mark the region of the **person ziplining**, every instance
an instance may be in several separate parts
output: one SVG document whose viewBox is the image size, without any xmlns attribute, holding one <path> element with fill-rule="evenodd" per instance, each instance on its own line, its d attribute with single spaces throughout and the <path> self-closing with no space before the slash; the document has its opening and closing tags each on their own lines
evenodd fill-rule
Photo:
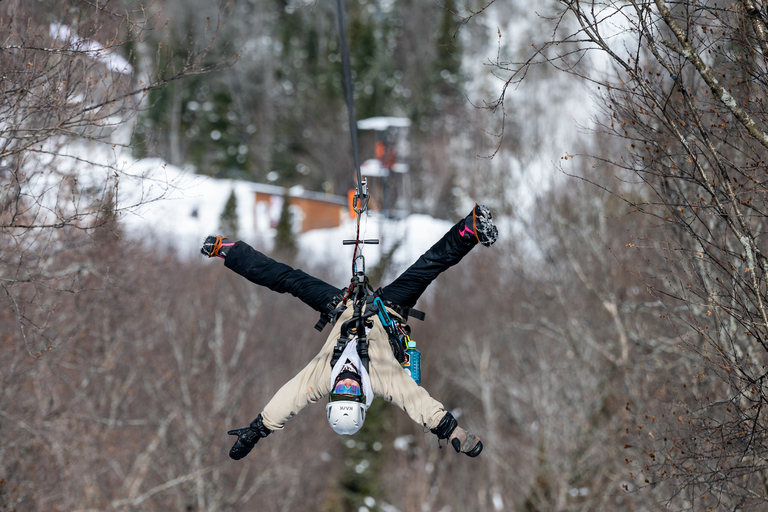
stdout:
<svg viewBox="0 0 768 512">
<path fill-rule="evenodd" d="M 456 451 L 475 458 L 484 449 L 480 438 L 459 426 L 457 420 L 404 370 L 402 364 L 407 361 L 410 327 L 406 324 L 409 315 L 424 318 L 422 314 L 413 308 L 430 283 L 440 274 L 460 261 L 478 244 L 490 246 L 497 240 L 498 232 L 488 207 L 476 204 L 468 216 L 457 223 L 410 267 L 390 284 L 374 292 L 368 283 L 361 248 L 366 243 L 379 243 L 374 240 L 360 240 L 360 221 L 367 208 L 369 198 L 359 165 L 349 57 L 346 41 L 342 0 L 337 0 L 337 8 L 345 90 L 357 183 L 357 187 L 352 206 L 357 215 L 357 232 L 355 240 L 343 242 L 355 245 L 350 286 L 341 289 L 266 256 L 242 241 L 234 242 L 223 236 L 207 236 L 200 251 L 206 256 L 224 258 L 226 267 L 255 283 L 280 293 L 290 293 L 322 315 L 316 327 L 320 331 L 329 321 L 334 326 L 320 352 L 294 377 L 279 389 L 249 426 L 227 432 L 238 437 L 228 455 L 237 461 L 248 455 L 259 439 L 284 428 L 286 422 L 308 405 L 329 396 L 326 407 L 327 419 L 334 431 L 343 435 L 355 434 L 363 425 L 367 411 L 376 395 L 402 408 L 415 422 L 427 428 L 440 439 L 447 439 Z"/>
<path fill-rule="evenodd" d="M 409 332 L 406 322 L 418 299 L 437 276 L 458 263 L 478 244 L 490 246 L 497 240 L 498 232 L 488 207 L 476 205 L 469 215 L 454 225 L 410 267 L 390 284 L 374 292 L 367 290 L 367 279 L 361 286 L 358 274 L 348 288 L 338 288 L 306 273 L 270 258 L 242 241 L 234 242 L 222 236 L 207 236 L 200 251 L 206 256 L 223 258 L 226 267 L 254 283 L 280 293 L 290 293 L 321 314 L 320 330 L 329 321 L 334 326 L 320 352 L 294 377 L 281 387 L 248 427 L 227 432 L 238 437 L 229 453 L 232 459 L 239 460 L 246 456 L 260 439 L 285 426 L 286 422 L 308 405 L 329 397 L 326 407 L 328 424 L 339 434 L 352 435 L 361 428 L 375 395 L 402 408 L 415 422 L 427 428 L 440 439 L 447 439 L 456 451 L 475 458 L 484 449 L 480 438 L 459 426 L 457 420 L 403 369 L 401 357 L 403 334 Z"/>
</svg>

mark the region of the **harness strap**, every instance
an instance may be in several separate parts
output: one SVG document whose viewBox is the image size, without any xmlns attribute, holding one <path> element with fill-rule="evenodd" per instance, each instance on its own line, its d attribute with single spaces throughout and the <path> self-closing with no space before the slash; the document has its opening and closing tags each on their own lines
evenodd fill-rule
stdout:
<svg viewBox="0 0 768 512">
<path fill-rule="evenodd" d="M 408 320 L 409 316 L 421 321 L 425 320 L 425 313 L 421 311 L 414 308 L 408 308 L 396 306 L 396 307 L 392 308 L 396 310 L 400 309 L 402 311 L 401 316 L 403 316 L 404 320 Z"/>
<path fill-rule="evenodd" d="M 321 313 L 320 317 L 314 327 L 317 331 L 322 331 L 329 322 L 335 324 L 336 321 L 346 309 L 345 300 L 345 294 L 338 294 L 326 307 L 327 312 Z"/>
<path fill-rule="evenodd" d="M 384 306 L 391 309 L 403 318 L 403 322 L 407 322 L 408 318 L 411 317 L 423 321 L 425 318 L 425 313 L 412 307 L 407 307 L 396 304 L 388 300 L 381 300 L 381 295 L 382 289 L 378 288 L 373 294 L 366 299 L 369 304 L 375 303 L 377 299 Z"/>
<path fill-rule="evenodd" d="M 357 350 L 363 364 L 367 371 L 369 370 L 369 364 L 370 360 L 368 350 L 368 342 L 365 330 L 365 321 L 378 313 L 370 310 L 360 316 L 351 318 L 343 323 L 340 330 L 340 335 L 333 350 L 333 354 L 330 365 L 331 364 L 332 369 L 338 361 L 347 345 L 350 340 L 349 334 L 350 326 L 354 325 L 358 345 Z"/>
<path fill-rule="evenodd" d="M 346 302 L 350 297 L 352 290 L 356 289 L 357 296 L 354 303 L 354 312 L 353 317 L 343 323 L 340 330 L 340 335 L 334 348 L 330 365 L 334 367 L 350 340 L 350 328 L 354 325 L 354 332 L 357 337 L 357 350 L 363 364 L 368 371 L 369 367 L 368 341 L 365 324 L 368 319 L 374 316 L 378 317 L 388 335 L 388 339 L 394 356 L 399 363 L 403 363 L 405 359 L 405 349 L 399 329 L 406 338 L 409 332 L 408 325 L 399 326 L 389 315 L 387 308 L 397 313 L 403 320 L 403 324 L 411 317 L 421 320 L 425 319 L 425 314 L 414 308 L 400 306 L 388 301 L 381 300 L 381 288 L 373 292 L 366 278 L 361 279 L 354 279 L 346 293 L 338 296 L 326 307 L 330 310 L 322 315 L 314 327 L 321 332 L 327 323 L 335 323 L 346 308 Z M 363 304 L 366 306 L 366 313 L 362 313 Z"/>
</svg>

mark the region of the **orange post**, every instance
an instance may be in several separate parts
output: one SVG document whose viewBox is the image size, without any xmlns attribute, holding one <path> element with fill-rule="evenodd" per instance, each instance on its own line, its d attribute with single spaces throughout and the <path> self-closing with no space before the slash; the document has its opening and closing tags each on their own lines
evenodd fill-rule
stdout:
<svg viewBox="0 0 768 512">
<path fill-rule="evenodd" d="M 350 189 L 347 194 L 348 200 L 348 206 L 349 210 L 350 218 L 355 218 L 357 214 L 356 213 L 354 209 L 354 197 L 356 193 L 356 189 Z"/>
</svg>

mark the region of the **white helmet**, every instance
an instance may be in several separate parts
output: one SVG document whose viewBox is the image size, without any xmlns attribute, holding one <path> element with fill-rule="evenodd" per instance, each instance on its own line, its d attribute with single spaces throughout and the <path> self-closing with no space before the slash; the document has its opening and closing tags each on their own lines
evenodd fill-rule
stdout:
<svg viewBox="0 0 768 512">
<path fill-rule="evenodd" d="M 326 407 L 327 417 L 330 427 L 337 433 L 343 435 L 351 435 L 357 432 L 362 426 L 365 420 L 366 410 L 366 404 L 349 400 L 330 401 Z"/>
<path fill-rule="evenodd" d="M 327 419 L 332 429 L 340 435 L 351 435 L 359 431 L 364 422 L 367 408 L 360 375 L 354 371 L 342 371 L 336 378 L 329 397 L 329 402 L 326 407 Z"/>
</svg>

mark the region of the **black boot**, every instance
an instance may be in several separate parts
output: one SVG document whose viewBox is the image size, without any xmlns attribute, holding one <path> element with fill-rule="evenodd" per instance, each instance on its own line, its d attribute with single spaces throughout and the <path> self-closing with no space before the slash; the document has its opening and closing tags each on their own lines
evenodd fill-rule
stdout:
<svg viewBox="0 0 768 512">
<path fill-rule="evenodd" d="M 471 213 L 464 219 L 464 226 L 458 231 L 463 240 L 470 240 L 474 242 L 479 243 L 487 247 L 493 244 L 498 239 L 498 230 L 493 222 L 490 210 L 485 205 L 476 204 Z"/>
<path fill-rule="evenodd" d="M 211 257 L 217 256 L 222 258 L 226 258 L 226 251 L 235 243 L 222 236 L 209 235 L 204 241 L 201 248 L 201 253 L 206 256 Z"/>
</svg>

